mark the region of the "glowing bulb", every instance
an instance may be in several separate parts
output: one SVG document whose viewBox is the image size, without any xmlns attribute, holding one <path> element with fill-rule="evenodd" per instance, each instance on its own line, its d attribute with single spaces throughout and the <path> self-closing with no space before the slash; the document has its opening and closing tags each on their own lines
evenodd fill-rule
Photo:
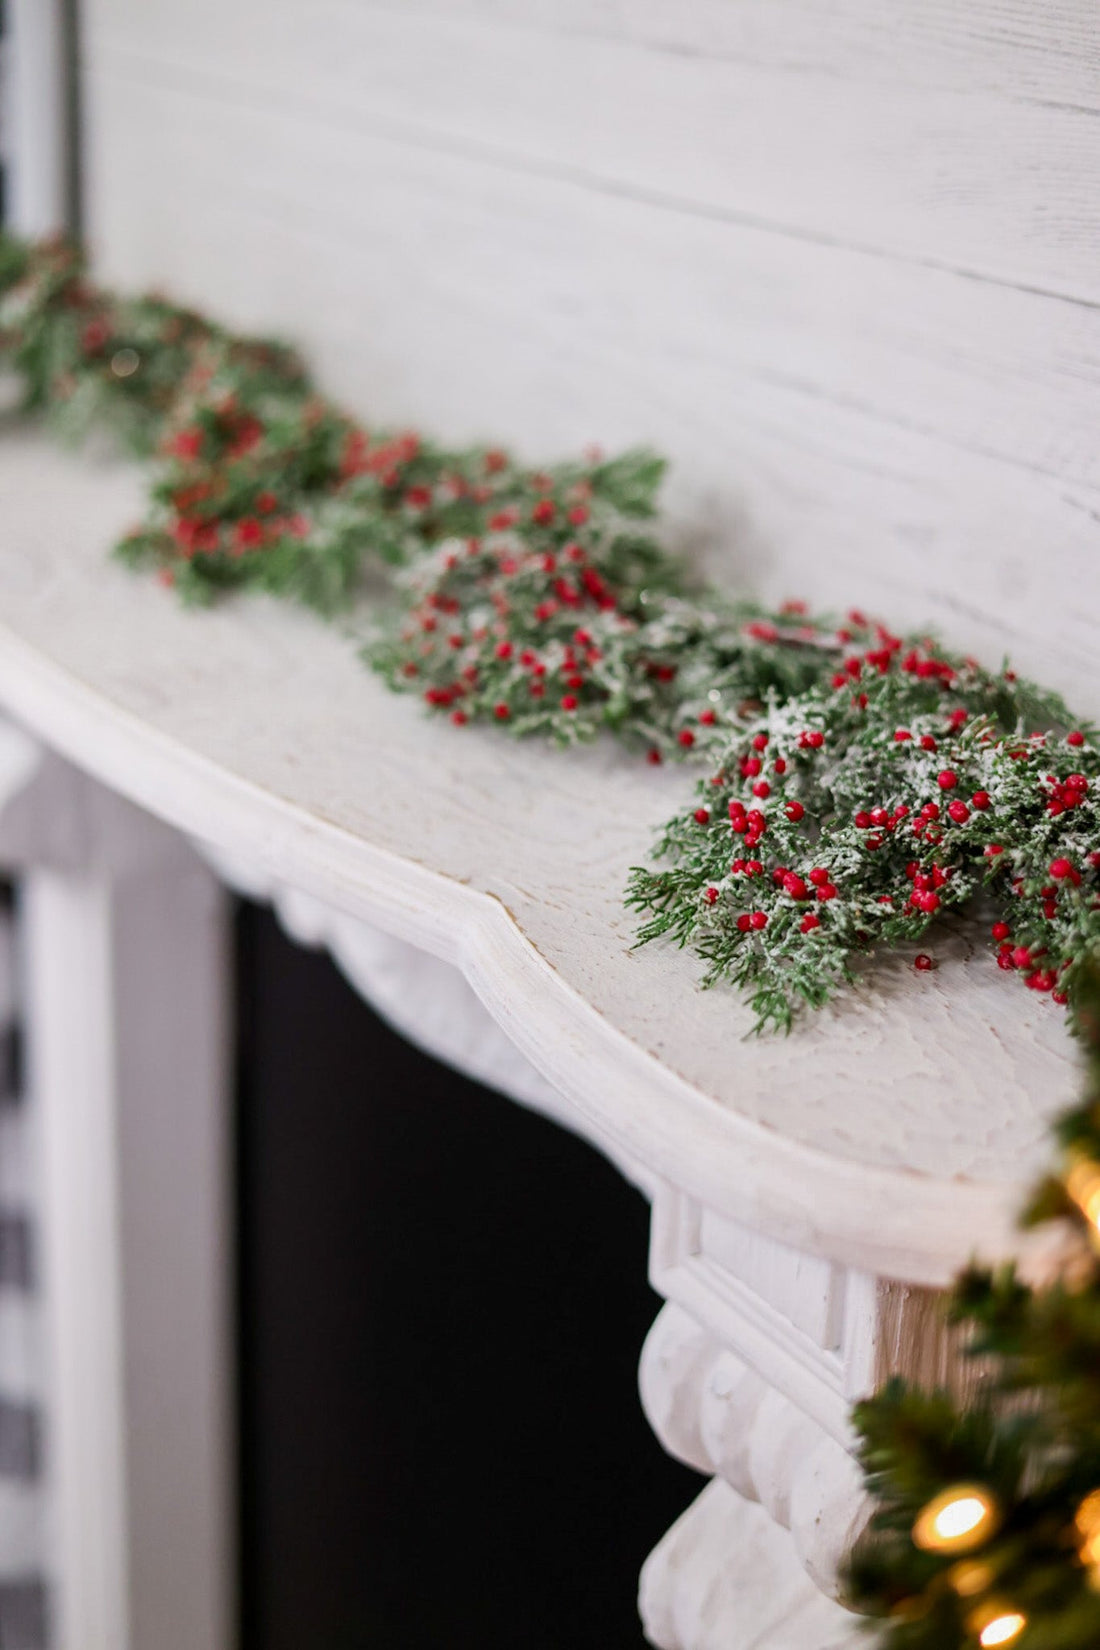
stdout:
<svg viewBox="0 0 1100 1650">
<path fill-rule="evenodd" d="M 977 1497 L 965 1497 L 952 1502 L 938 1513 L 933 1522 L 934 1531 L 940 1539 L 946 1542 L 971 1534 L 984 1520 L 987 1508 L 983 1500 Z"/>
<path fill-rule="evenodd" d="M 963 1560 L 952 1567 L 946 1578 L 956 1593 L 961 1597 L 972 1597 L 989 1589 L 994 1579 L 994 1573 L 990 1565 L 979 1560 Z"/>
<path fill-rule="evenodd" d="M 1085 1539 L 1091 1539 L 1100 1535 L 1100 1488 L 1087 1495 L 1079 1506 L 1075 1515 L 1075 1523 L 1080 1534 Z"/>
<path fill-rule="evenodd" d="M 925 1550 L 939 1552 L 964 1552 L 979 1546 L 992 1535 L 999 1522 L 995 1503 L 988 1490 L 976 1485 L 955 1485 L 930 1501 L 916 1518 L 912 1534 L 914 1543 Z"/>
<path fill-rule="evenodd" d="M 1086 1157 L 1078 1157 L 1073 1163 L 1066 1177 L 1066 1189 L 1095 1231 L 1100 1232 L 1100 1165 Z"/>
<path fill-rule="evenodd" d="M 1095 1590 L 1100 1577 L 1100 1490 L 1095 1490 L 1083 1499 L 1075 1514 L 1075 1523 L 1079 1539 L 1079 1553 L 1082 1561 L 1088 1570 L 1090 1584 Z"/>
<path fill-rule="evenodd" d="M 1027 1618 L 1019 1612 L 1011 1611 L 996 1617 L 985 1626 L 981 1632 L 979 1642 L 983 1648 L 1008 1644 L 1022 1632 L 1027 1623 Z"/>
</svg>

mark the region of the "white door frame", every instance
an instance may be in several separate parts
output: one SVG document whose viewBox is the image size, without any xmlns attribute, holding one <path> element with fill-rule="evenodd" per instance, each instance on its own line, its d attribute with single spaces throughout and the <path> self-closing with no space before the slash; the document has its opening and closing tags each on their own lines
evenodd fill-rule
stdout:
<svg viewBox="0 0 1100 1650">
<path fill-rule="evenodd" d="M 61 0 L 7 0 L 7 35 L 3 45 L 0 102 L 5 114 L 0 132 L 8 189 L 8 225 L 16 234 L 37 237 L 68 228 L 68 129 L 65 8 Z"/>
</svg>

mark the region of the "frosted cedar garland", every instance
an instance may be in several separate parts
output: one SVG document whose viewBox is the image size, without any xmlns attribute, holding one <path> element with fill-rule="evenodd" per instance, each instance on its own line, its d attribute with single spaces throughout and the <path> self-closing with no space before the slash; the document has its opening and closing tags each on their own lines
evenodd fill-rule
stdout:
<svg viewBox="0 0 1100 1650">
<path fill-rule="evenodd" d="M 904 641 L 856 616 L 844 633 L 848 651 L 828 680 L 788 699 L 769 691 L 756 711 L 706 728 L 705 749 L 713 770 L 697 788 L 696 803 L 668 825 L 657 850 L 670 867 L 633 872 L 627 900 L 648 915 L 643 938 L 669 933 L 707 958 L 710 979 L 729 978 L 749 994 L 760 1024 L 786 1027 L 799 1000 L 818 1006 L 848 977 L 853 954 L 920 938 L 939 912 L 968 906 L 984 891 L 994 915 L 990 930 L 1000 968 L 1020 973 L 1028 987 L 1065 1004 L 1085 961 L 1097 949 L 1100 822 L 1097 815 L 1098 753 L 1058 699 L 921 642 Z M 1057 731 L 1023 735 L 1037 723 Z M 935 966 L 924 952 L 915 967 Z"/>
<path fill-rule="evenodd" d="M 1093 1650 L 1100 1641 L 1100 975 L 1085 970 L 1078 981 L 1079 1018 L 1088 1055 L 1085 1095 L 1056 1128 L 1063 1154 L 1057 1172 L 1041 1185 L 1022 1218 L 1028 1227 L 1050 1222 L 1055 1241 L 1030 1280 L 1011 1266 L 995 1271 L 973 1265 L 958 1280 L 949 1302 L 950 1318 L 967 1331 L 966 1353 L 982 1362 L 983 1378 L 965 1408 L 947 1392 L 926 1392 L 895 1380 L 855 1410 L 862 1462 L 875 1511 L 870 1527 L 846 1565 L 847 1602 L 876 1618 L 874 1638 L 883 1650 L 963 1650 L 1011 1644 L 1014 1650 Z"/>
<path fill-rule="evenodd" d="M 389 683 L 459 725 L 480 721 L 569 745 L 607 730 L 656 761 L 673 758 L 705 766 L 694 803 L 668 825 L 658 846 L 659 867 L 634 870 L 626 897 L 643 916 L 642 938 L 669 935 L 707 960 L 707 982 L 730 979 L 749 995 L 759 1027 L 787 1027 L 800 1004 L 820 1005 L 849 977 L 855 955 L 920 938 L 938 913 L 987 899 L 995 961 L 1034 990 L 1071 1004 L 1085 959 L 1100 954 L 1100 750 L 1056 697 L 853 615 L 842 626 L 793 605 L 771 615 L 692 585 L 650 530 L 663 464 L 646 451 L 532 471 L 500 449 L 442 450 L 410 432 L 374 433 L 316 394 L 294 352 L 267 340 L 243 339 L 159 298 L 120 299 L 91 283 L 69 244 L 0 242 L 0 356 L 22 376 L 26 405 L 74 436 L 107 426 L 135 452 L 158 459 L 147 518 L 117 548 L 130 564 L 151 568 L 185 600 L 199 603 L 235 587 L 257 587 L 333 613 L 359 597 L 371 568 L 395 567 L 393 608 L 365 652 Z"/>
</svg>

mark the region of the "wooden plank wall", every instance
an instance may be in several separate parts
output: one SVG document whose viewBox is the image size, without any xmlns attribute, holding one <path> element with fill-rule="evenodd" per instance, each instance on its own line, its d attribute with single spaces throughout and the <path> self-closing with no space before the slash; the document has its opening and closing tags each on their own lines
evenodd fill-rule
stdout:
<svg viewBox="0 0 1100 1650">
<path fill-rule="evenodd" d="M 158 282 L 243 324 L 282 328 L 308 347 L 326 385 L 378 422 L 413 421 L 449 437 L 510 437 L 533 456 L 646 439 L 676 461 L 669 497 L 676 532 L 726 578 L 765 590 L 877 607 L 895 620 L 928 621 L 988 657 L 1005 648 L 1100 715 L 1100 14 L 1094 0 L 401 0 L 85 0 L 84 35 L 90 226 L 103 271 L 127 283 Z"/>
</svg>

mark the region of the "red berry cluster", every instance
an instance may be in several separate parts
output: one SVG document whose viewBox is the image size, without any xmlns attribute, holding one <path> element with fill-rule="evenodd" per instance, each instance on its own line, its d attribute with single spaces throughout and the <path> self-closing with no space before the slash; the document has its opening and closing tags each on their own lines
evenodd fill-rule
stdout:
<svg viewBox="0 0 1100 1650">
<path fill-rule="evenodd" d="M 353 597 L 367 558 L 404 567 L 395 619 L 373 640 L 367 656 L 389 681 L 460 725 L 478 719 L 569 743 L 607 729 L 659 762 L 668 754 L 710 765 L 695 805 L 668 825 L 662 847 L 672 864 L 634 874 L 629 899 L 648 916 L 643 937 L 666 933 L 697 944 L 717 977 L 747 989 L 762 1024 L 786 1025 L 797 1002 L 819 1003 L 846 978 L 852 954 L 917 939 L 945 909 L 961 909 L 982 890 L 1001 904 L 993 935 L 998 966 L 1037 993 L 1070 1003 L 1087 956 L 1100 950 L 1100 750 L 1086 729 L 1068 728 L 1060 702 L 920 637 L 901 637 L 853 609 L 842 624 L 812 620 L 798 602 L 766 615 L 709 593 L 689 598 L 680 568 L 639 525 L 652 515 L 662 464 L 647 452 L 530 471 L 498 448 L 445 451 L 410 432 L 373 432 L 315 393 L 293 353 L 270 341 L 240 338 L 157 297 L 122 301 L 89 281 L 74 250 L 56 242 L 34 247 L 0 244 L 0 358 L 25 378 L 28 404 L 71 421 L 88 408 L 160 465 L 147 520 L 119 548 L 131 562 L 151 565 L 188 600 L 246 583 L 329 611 Z M 934 959 L 920 951 L 913 966 L 924 972 Z"/>
<path fill-rule="evenodd" d="M 931 644 L 875 638 L 862 654 L 850 653 L 824 686 L 799 700 L 772 704 L 735 733 L 709 786 L 733 786 L 725 807 L 731 831 L 751 849 L 766 845 L 771 857 L 723 859 L 723 831 L 711 807 L 691 812 L 691 829 L 671 827 L 662 847 L 677 862 L 671 870 L 636 873 L 630 895 L 651 916 L 642 934 L 673 931 L 689 940 L 698 925 L 700 944 L 716 972 L 747 986 L 765 1022 L 786 1024 L 798 995 L 819 1002 L 822 977 L 842 980 L 850 953 L 919 936 L 945 909 L 964 907 L 984 885 L 1018 909 L 995 930 L 999 967 L 1020 972 L 1029 989 L 1065 1003 L 1081 956 L 1081 921 L 1100 931 L 1100 850 L 1052 852 L 1056 833 L 1097 833 L 1092 797 L 1100 756 L 1081 734 L 1021 738 L 1011 719 L 1018 690 L 1010 677 L 984 672 L 974 661 L 940 656 Z M 1078 754 L 1074 772 L 1038 770 L 1059 747 Z M 935 966 L 927 950 L 914 959 L 918 973 Z M 755 909 L 767 915 L 766 932 L 751 925 Z M 694 904 L 679 904 L 698 876 Z M 750 894 L 753 886 L 771 890 L 766 901 Z M 755 949 L 742 949 L 755 931 Z"/>
</svg>

